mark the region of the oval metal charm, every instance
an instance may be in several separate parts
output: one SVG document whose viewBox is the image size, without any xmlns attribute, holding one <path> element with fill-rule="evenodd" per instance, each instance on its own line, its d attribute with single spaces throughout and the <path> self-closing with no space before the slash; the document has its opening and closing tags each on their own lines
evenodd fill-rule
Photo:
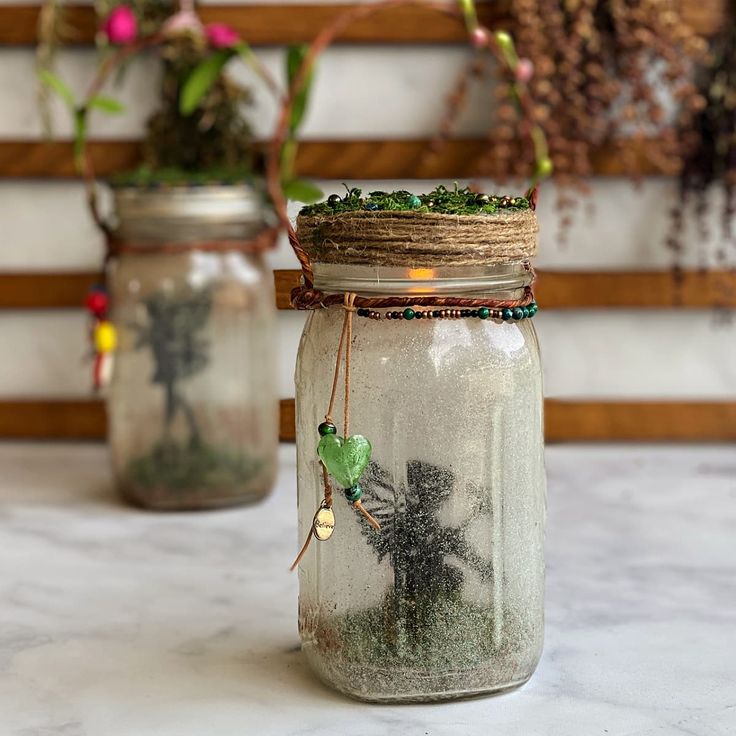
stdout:
<svg viewBox="0 0 736 736">
<path fill-rule="evenodd" d="M 319 541 L 325 541 L 330 538 L 334 530 L 335 524 L 335 518 L 333 510 L 329 507 L 325 506 L 321 506 L 317 511 L 313 520 L 313 533 L 315 538 Z"/>
</svg>

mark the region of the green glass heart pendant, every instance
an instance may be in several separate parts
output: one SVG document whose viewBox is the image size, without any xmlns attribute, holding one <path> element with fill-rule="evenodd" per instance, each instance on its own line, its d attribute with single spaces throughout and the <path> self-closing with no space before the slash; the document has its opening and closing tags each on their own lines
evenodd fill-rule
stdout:
<svg viewBox="0 0 736 736">
<path fill-rule="evenodd" d="M 370 441 L 362 435 L 352 435 L 346 439 L 334 434 L 327 434 L 321 438 L 317 449 L 319 457 L 329 473 L 343 488 L 350 488 L 356 485 L 365 469 L 370 461 L 372 449 Z"/>
</svg>

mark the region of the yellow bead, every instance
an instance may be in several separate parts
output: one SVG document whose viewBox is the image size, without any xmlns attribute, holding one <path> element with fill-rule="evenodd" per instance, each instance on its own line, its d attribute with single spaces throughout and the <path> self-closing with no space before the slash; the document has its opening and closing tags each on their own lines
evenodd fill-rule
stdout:
<svg viewBox="0 0 736 736">
<path fill-rule="evenodd" d="M 96 326 L 94 332 L 94 342 L 97 353 L 111 353 L 117 348 L 117 332 L 113 324 L 108 321 L 101 321 Z"/>
</svg>

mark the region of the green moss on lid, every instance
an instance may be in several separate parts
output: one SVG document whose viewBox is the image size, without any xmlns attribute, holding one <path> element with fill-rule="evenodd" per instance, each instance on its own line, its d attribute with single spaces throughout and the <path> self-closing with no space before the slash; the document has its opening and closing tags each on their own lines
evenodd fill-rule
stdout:
<svg viewBox="0 0 736 736">
<path fill-rule="evenodd" d="M 474 192 L 467 187 L 460 189 L 456 184 L 453 190 L 448 190 L 444 185 L 440 185 L 431 192 L 417 195 L 405 190 L 399 190 L 391 192 L 374 191 L 363 197 L 361 189 L 346 187 L 347 192 L 343 197 L 333 193 L 326 201 L 303 207 L 299 214 L 309 216 L 361 211 L 411 211 L 421 213 L 453 214 L 462 215 L 492 214 L 502 211 L 518 211 L 530 209 L 530 202 L 523 196 L 492 195 Z"/>
</svg>

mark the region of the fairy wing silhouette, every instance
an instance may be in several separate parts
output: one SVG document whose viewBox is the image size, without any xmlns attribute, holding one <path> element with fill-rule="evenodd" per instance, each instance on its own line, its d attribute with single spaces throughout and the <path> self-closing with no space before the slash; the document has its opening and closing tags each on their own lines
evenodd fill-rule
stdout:
<svg viewBox="0 0 736 736">
<path fill-rule="evenodd" d="M 370 463 L 361 481 L 364 492 L 363 503 L 382 526 L 379 532 L 366 525 L 360 527 L 380 561 L 388 555 L 394 568 L 411 564 L 415 576 L 424 580 L 424 585 L 435 586 L 442 580 L 451 587 L 459 586 L 462 580 L 462 572 L 456 565 L 465 565 L 475 570 L 486 580 L 492 578 L 492 563 L 480 555 L 467 541 L 465 532 L 470 520 L 456 527 L 441 524 L 439 517 L 442 507 L 449 499 L 456 485 L 456 478 L 452 471 L 425 461 L 411 460 L 406 465 L 406 484 L 393 482 L 393 478 L 384 468 L 374 461 Z M 476 512 L 490 513 L 490 507 L 479 501 Z M 468 490 L 478 497 L 485 495 L 473 484 Z"/>
<path fill-rule="evenodd" d="M 371 461 L 361 479 L 361 486 L 364 492 L 363 501 L 365 507 L 377 520 L 381 526 L 381 530 L 377 531 L 365 524 L 361 524 L 361 528 L 369 543 L 378 557 L 379 562 L 392 553 L 393 541 L 396 535 L 396 527 L 400 525 L 406 509 L 404 487 L 399 485 L 398 492 L 394 487 L 391 477 L 388 472 L 375 461 Z"/>
<path fill-rule="evenodd" d="M 153 354 L 155 366 L 152 382 L 157 383 L 167 383 L 194 375 L 202 370 L 208 363 L 209 342 L 197 334 L 205 325 L 211 310 L 211 297 L 208 291 L 185 296 L 172 297 L 162 293 L 151 294 L 144 302 L 149 322 L 146 326 L 133 325 L 136 331 L 136 349 L 149 345 Z"/>
</svg>

